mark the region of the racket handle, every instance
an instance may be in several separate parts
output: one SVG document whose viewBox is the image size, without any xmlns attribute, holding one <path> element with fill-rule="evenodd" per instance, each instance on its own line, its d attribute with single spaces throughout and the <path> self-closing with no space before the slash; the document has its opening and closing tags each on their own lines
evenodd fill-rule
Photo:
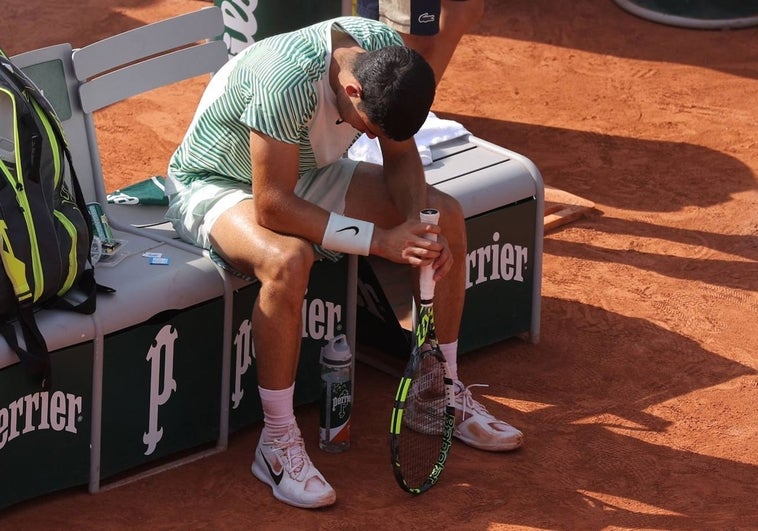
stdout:
<svg viewBox="0 0 758 531">
<path fill-rule="evenodd" d="M 420 299 L 423 301 L 431 301 L 434 296 L 435 283 L 434 278 L 434 268 L 430 265 L 421 267 L 419 274 L 419 279 Z M 438 224 L 440 215 L 438 210 L 430 208 L 426 208 L 420 211 L 420 218 L 422 222 Z M 425 238 L 433 241 L 437 241 L 437 235 L 433 233 L 426 233 Z"/>
</svg>

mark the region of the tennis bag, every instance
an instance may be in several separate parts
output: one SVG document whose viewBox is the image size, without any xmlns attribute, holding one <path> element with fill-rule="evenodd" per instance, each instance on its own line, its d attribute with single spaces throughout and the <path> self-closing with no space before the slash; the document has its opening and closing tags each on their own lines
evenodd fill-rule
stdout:
<svg viewBox="0 0 758 531">
<path fill-rule="evenodd" d="M 46 343 L 35 320 L 35 311 L 43 307 L 72 310 L 82 313 L 94 313 L 96 287 L 93 268 L 89 257 L 92 241 L 91 223 L 75 173 L 62 127 L 52 107 L 32 81 L 0 51 L 0 265 L 0 333 L 18 356 L 27 373 L 46 390 L 51 386 L 50 358 Z M 66 166 L 69 170 L 70 190 L 65 181 Z"/>
</svg>

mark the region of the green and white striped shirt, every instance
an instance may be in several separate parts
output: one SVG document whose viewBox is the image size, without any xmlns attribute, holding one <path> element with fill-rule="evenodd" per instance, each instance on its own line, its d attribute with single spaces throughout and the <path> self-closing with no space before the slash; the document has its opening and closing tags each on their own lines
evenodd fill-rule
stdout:
<svg viewBox="0 0 758 531">
<path fill-rule="evenodd" d="M 183 141 L 169 161 L 169 175 L 186 185 L 197 179 L 230 179 L 246 183 L 252 183 L 252 168 L 249 149 L 249 130 L 254 129 L 279 141 L 300 145 L 299 175 L 309 170 L 337 161 L 358 135 L 349 125 L 336 126 L 334 122 L 338 117 L 335 97 L 328 84 L 329 63 L 331 59 L 331 30 L 334 25 L 348 33 L 363 49 L 370 50 L 404 43 L 399 35 L 384 24 L 360 17 L 342 17 L 313 25 L 297 31 L 267 38 L 251 45 L 229 61 L 213 78 L 205 92 Z"/>
</svg>

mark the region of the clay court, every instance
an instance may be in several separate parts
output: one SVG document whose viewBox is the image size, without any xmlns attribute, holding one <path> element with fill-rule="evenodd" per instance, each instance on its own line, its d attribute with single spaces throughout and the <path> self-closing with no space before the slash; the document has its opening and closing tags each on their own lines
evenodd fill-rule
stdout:
<svg viewBox="0 0 758 531">
<path fill-rule="evenodd" d="M 758 185 L 758 28 L 706 31 L 662 25 L 633 16 L 608 0 L 488 0 L 483 20 L 463 39 L 439 88 L 433 110 L 442 117 L 462 122 L 474 135 L 527 156 L 538 166 L 546 184 L 595 203 L 582 217 L 545 232 L 540 343 L 513 338 L 463 356 L 458 367 L 465 383 L 488 383 L 479 396 L 490 411 L 526 432 L 525 447 L 515 452 L 493 455 L 455 444 L 441 483 L 421 497 L 411 497 L 398 488 L 390 470 L 387 429 L 396 379 L 365 364 L 358 363 L 351 451 L 333 456 L 317 450 L 318 406 L 310 403 L 296 411 L 314 461 L 338 492 L 337 505 L 322 511 L 297 510 L 276 501 L 248 469 L 261 425 L 233 434 L 227 451 L 93 496 L 83 486 L 25 502 L 0 512 L 0 529 L 469 529 L 758 529 Z M 176 89 L 111 107 L 95 115 L 109 191 L 165 171 L 168 158 L 180 140 L 202 91 L 203 79 Z M 1 44 L 10 55 L 63 41 L 78 47 L 131 28 L 209 5 L 198 0 L 30 0 L 6 2 Z"/>
</svg>

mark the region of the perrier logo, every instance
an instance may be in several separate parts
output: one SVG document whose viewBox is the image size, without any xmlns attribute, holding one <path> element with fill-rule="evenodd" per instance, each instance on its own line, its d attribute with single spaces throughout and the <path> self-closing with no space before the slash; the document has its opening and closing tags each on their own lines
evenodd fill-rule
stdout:
<svg viewBox="0 0 758 531">
<path fill-rule="evenodd" d="M 332 398 L 332 412 L 336 414 L 339 419 L 343 419 L 350 415 L 351 396 L 350 391 L 350 384 L 348 381 L 347 383 L 335 384 L 333 388 L 335 392 Z"/>
</svg>

